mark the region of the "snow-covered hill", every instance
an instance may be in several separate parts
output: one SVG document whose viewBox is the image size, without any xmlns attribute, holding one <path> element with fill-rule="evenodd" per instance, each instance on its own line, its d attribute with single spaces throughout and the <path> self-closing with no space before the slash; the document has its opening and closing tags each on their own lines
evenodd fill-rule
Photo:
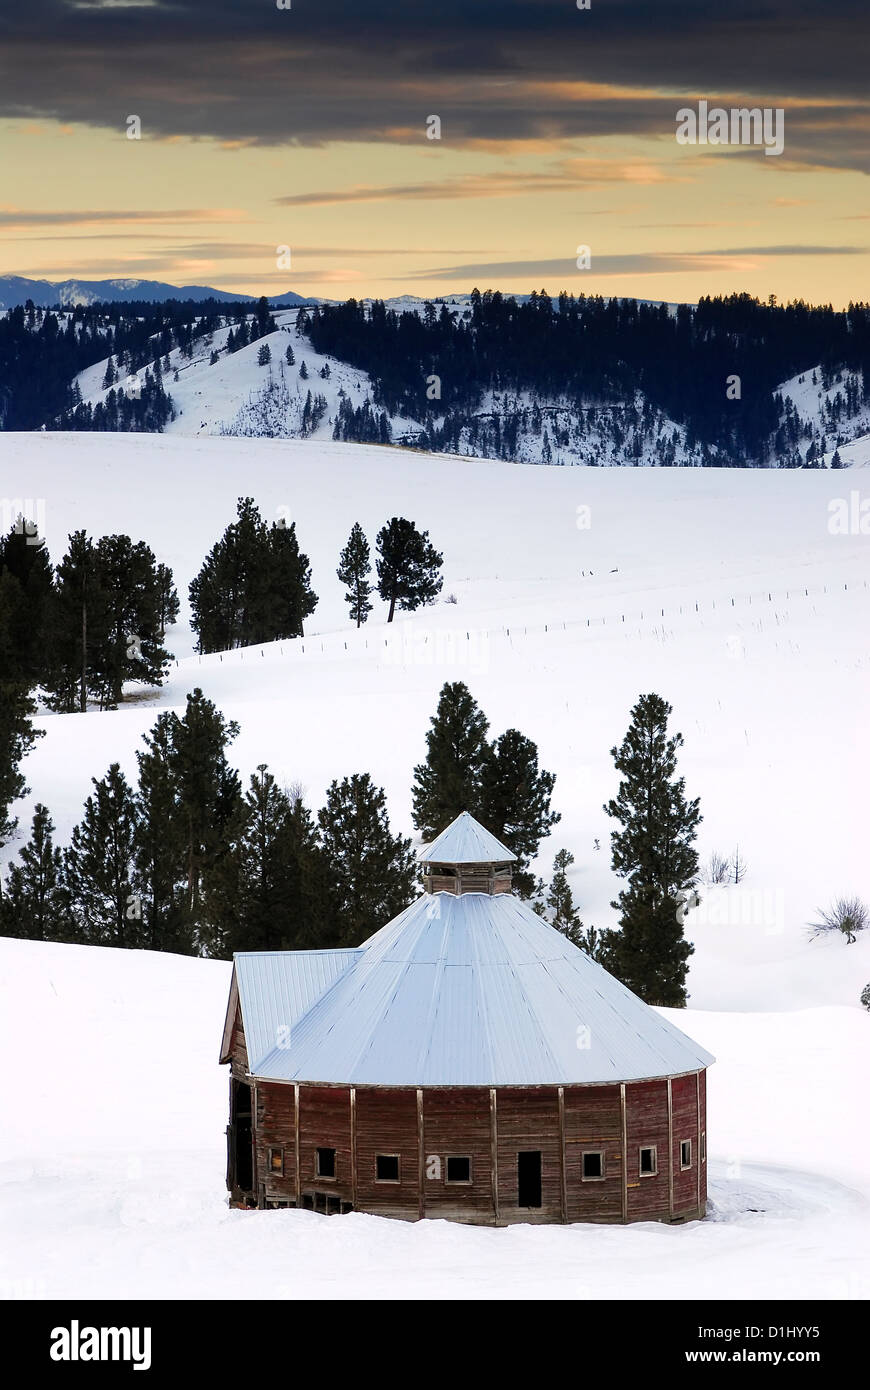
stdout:
<svg viewBox="0 0 870 1390">
<path fill-rule="evenodd" d="M 708 1076 L 709 1202 L 707 1221 L 678 1228 L 661 1225 L 479 1228 L 429 1221 L 412 1224 L 360 1214 L 331 1218 L 303 1211 L 229 1211 L 224 1184 L 227 1076 L 217 1059 L 230 976 L 229 965 L 157 954 L 0 940 L 0 1014 L 27 1075 L 28 1104 L 20 1104 L 20 1075 L 7 1067 L 0 1082 L 4 1121 L 0 1158 L 0 1296 L 16 1298 L 304 1299 L 381 1298 L 536 1298 L 579 1300 L 660 1298 L 865 1299 L 870 1295 L 870 1129 L 864 1097 L 870 1058 L 870 1017 L 846 1007 L 759 1014 L 664 1011 L 718 1057 Z M 728 968 L 737 981 L 747 968 L 736 951 Z"/>
<path fill-rule="evenodd" d="M 140 691 L 116 713 L 40 717 L 46 734 L 25 764 L 32 791 L 20 814 L 24 825 L 37 798 L 49 804 L 63 841 L 78 818 L 91 781 L 115 758 L 134 776 L 136 750 L 160 707 L 180 705 L 197 684 L 243 728 L 232 752 L 245 776 L 263 760 L 286 782 L 300 780 L 317 806 L 332 778 L 367 770 L 386 789 L 394 822 L 410 834 L 410 781 L 443 682 L 464 679 L 488 715 L 494 734 L 514 725 L 539 742 L 543 765 L 558 774 L 556 805 L 564 818 L 544 848 L 541 871 L 562 844 L 575 854 L 574 886 L 586 923 L 610 924 L 616 887 L 607 852 L 611 824 L 601 806 L 616 790 L 609 750 L 622 738 L 637 694 L 654 689 L 670 700 L 686 742 L 682 760 L 689 790 L 702 799 L 701 854 L 740 847 L 751 869 L 722 925 L 697 923 L 710 945 L 694 962 L 690 982 L 693 1004 L 741 1007 L 717 980 L 715 961 L 723 933 L 740 935 L 752 964 L 744 986 L 748 1008 L 855 1002 L 861 983 L 839 972 L 859 947 L 843 947 L 818 977 L 819 943 L 806 944 L 805 926 L 834 895 L 855 892 L 870 900 L 864 812 L 870 757 L 870 600 L 867 534 L 854 474 L 817 471 L 557 469 L 502 464 L 331 442 L 35 434 L 6 436 L 6 484 L 14 495 L 42 498 L 45 534 L 55 562 L 76 527 L 98 534 L 127 530 L 173 568 L 184 607 L 167 641 L 178 662 L 161 691 Z M 199 658 L 187 621 L 187 586 L 245 494 L 254 495 L 265 517 L 294 519 L 319 600 L 305 639 Z M 354 521 L 371 539 L 392 514 L 414 518 L 445 556 L 443 597 L 437 604 L 387 626 L 381 603 L 361 631 L 350 628 L 335 565 Z"/>
<path fill-rule="evenodd" d="M 230 755 L 245 777 L 262 761 L 319 806 L 331 778 L 366 770 L 386 789 L 393 827 L 411 835 L 410 781 L 442 683 L 464 679 L 498 733 L 513 725 L 537 741 L 543 765 L 557 774 L 554 806 L 563 814 L 537 865 L 545 875 L 560 845 L 576 854 L 570 881 L 587 925 L 613 922 L 608 820 L 601 807 L 617 786 L 609 749 L 622 738 L 637 694 L 654 689 L 672 701 L 688 794 L 702 798 L 701 855 L 740 847 L 748 875 L 691 913 L 690 1009 L 677 1023 L 719 1058 L 710 1075 L 711 1219 L 685 1228 L 521 1228 L 497 1231 L 297 1212 L 229 1213 L 223 1187 L 226 1078 L 216 1062 L 229 971 L 224 963 L 0 940 L 0 1014 L 29 1073 L 32 1103 L 20 1107 L 14 1070 L 0 1084 L 5 1126 L 0 1152 L 0 1289 L 13 1296 L 355 1296 L 364 1280 L 369 1296 L 526 1297 L 669 1297 L 870 1297 L 870 1113 L 864 1101 L 870 1057 L 870 1017 L 857 1003 L 870 974 L 870 941 L 808 940 L 807 923 L 838 894 L 870 897 L 865 815 L 870 753 L 870 592 L 859 474 L 815 471 L 541 468 L 322 441 L 42 433 L 5 436 L 3 484 L 12 496 L 40 501 L 48 547 L 57 562 L 71 530 L 128 531 L 173 567 L 184 608 L 167 641 L 177 660 L 163 689 L 134 691 L 118 712 L 39 716 L 46 735 L 23 765 L 32 789 L 19 811 L 25 827 L 36 799 L 49 805 L 64 844 L 91 784 L 116 759 L 132 777 L 142 733 L 197 684 L 242 728 Z M 254 495 L 265 516 L 294 519 L 320 601 L 304 639 L 199 658 L 187 622 L 186 586 L 244 494 Z M 381 603 L 359 633 L 349 625 L 335 566 L 352 524 L 359 520 L 371 540 L 390 515 L 413 517 L 446 556 L 440 602 L 388 627 Z M 83 1087 L 97 1085 L 106 1104 L 82 1104 Z M 844 530 L 830 526 L 838 507 L 850 518 Z"/>
</svg>

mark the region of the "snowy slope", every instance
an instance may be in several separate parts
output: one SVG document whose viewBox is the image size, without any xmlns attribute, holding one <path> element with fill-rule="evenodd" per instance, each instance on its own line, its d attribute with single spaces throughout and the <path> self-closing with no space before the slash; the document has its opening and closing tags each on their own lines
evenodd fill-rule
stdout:
<svg viewBox="0 0 870 1390">
<path fill-rule="evenodd" d="M 630 707 L 642 691 L 656 690 L 670 700 L 686 743 L 680 758 L 690 794 L 702 797 L 701 854 L 740 848 L 750 868 L 745 881 L 688 918 L 700 944 L 689 975 L 692 1004 L 703 1008 L 774 1009 L 854 1003 L 870 975 L 869 944 L 807 943 L 806 926 L 836 895 L 857 893 L 870 900 L 865 815 L 870 748 L 870 602 L 867 534 L 831 534 L 828 508 L 856 490 L 849 474 L 807 471 L 562 469 L 516 466 L 337 443 L 40 434 L 7 436 L 6 485 L 13 494 L 43 498 L 47 541 L 56 562 L 75 527 L 98 534 L 128 529 L 173 568 L 184 608 L 167 641 L 178 662 L 162 690 L 140 690 L 116 713 L 40 717 L 46 734 L 24 765 L 32 791 L 20 808 L 24 827 L 38 798 L 50 806 L 62 843 L 79 817 L 91 783 L 114 759 L 135 776 L 135 754 L 160 707 L 179 707 L 197 684 L 243 729 L 231 752 L 244 777 L 264 760 L 281 780 L 303 782 L 310 805 L 319 806 L 331 779 L 366 770 L 385 788 L 394 824 L 411 834 L 410 782 L 442 684 L 464 679 L 490 719 L 492 736 L 513 725 L 537 741 L 543 766 L 557 773 L 555 804 L 563 819 L 542 849 L 541 873 L 563 844 L 576 855 L 572 881 L 586 924 L 610 925 L 617 882 L 609 868 L 610 821 L 601 808 L 617 787 L 609 751 L 626 731 Z M 254 495 L 265 517 L 294 519 L 320 601 L 304 639 L 198 658 L 187 622 L 186 586 L 232 516 L 241 493 Z M 396 514 L 415 518 L 446 557 L 441 601 L 387 627 L 381 602 L 361 631 L 350 628 L 335 566 L 352 525 L 359 520 L 372 544 L 383 521 Z M 742 980 L 720 967 L 733 945 L 746 970 Z"/>
<path fill-rule="evenodd" d="M 464 679 L 490 718 L 492 735 L 513 724 L 538 742 L 543 765 L 557 773 L 555 807 L 563 814 L 538 863 L 544 873 L 561 844 L 576 854 L 571 881 L 586 924 L 613 922 L 605 801 L 617 788 L 609 750 L 622 736 L 636 695 L 654 688 L 673 702 L 688 793 L 702 797 L 701 855 L 738 846 L 749 867 L 744 883 L 711 893 L 691 917 L 690 1011 L 669 1016 L 718 1059 L 709 1076 L 711 1218 L 684 1228 L 518 1227 L 502 1231 L 290 1212 L 228 1212 L 224 1190 L 226 1075 L 216 1062 L 229 976 L 226 963 L 0 939 L 0 1015 L 27 1070 L 34 1104 L 17 1104 L 17 1072 L 7 1070 L 0 1091 L 5 1122 L 0 1157 L 0 1295 L 310 1297 L 545 1297 L 669 1297 L 870 1297 L 870 1113 L 864 1101 L 870 1057 L 870 1017 L 856 1002 L 870 975 L 870 942 L 808 941 L 806 925 L 837 894 L 870 895 L 866 841 L 870 619 L 866 533 L 830 530 L 831 504 L 854 493 L 860 474 L 808 471 L 562 469 L 508 465 L 329 442 L 49 433 L 4 436 L 3 491 L 42 503 L 47 543 L 56 562 L 72 529 L 132 532 L 174 568 L 181 595 L 244 492 L 255 496 L 265 516 L 295 519 L 320 601 L 304 639 L 198 658 L 184 605 L 168 643 L 178 660 L 164 689 L 134 691 L 118 712 L 39 717 L 46 735 L 24 765 L 32 790 L 19 809 L 25 826 L 37 798 L 48 803 L 65 843 L 95 776 L 117 759 L 132 777 L 142 732 L 197 684 L 243 727 L 230 755 L 245 776 L 264 760 L 282 781 L 301 781 L 315 807 L 333 777 L 366 770 L 386 789 L 393 826 L 411 835 L 410 780 L 443 682 Z M 370 537 L 394 513 L 415 518 L 446 556 L 443 600 L 388 627 L 382 603 L 362 631 L 350 629 L 334 566 L 354 520 Z"/>
<path fill-rule="evenodd" d="M 0 1012 L 27 1070 L 30 1105 L 18 1104 L 18 1077 L 8 1068 L 0 1084 L 5 1121 L 0 1166 L 0 1295 L 15 1298 L 358 1298 L 554 1298 L 574 1300 L 658 1298 L 866 1299 L 870 1293 L 870 1124 L 863 1096 L 870 1059 L 870 1020 L 856 1009 L 835 1008 L 757 1015 L 664 1011 L 719 1058 L 709 1073 L 709 1215 L 706 1222 L 671 1228 L 664 1225 L 474 1228 L 433 1221 L 411 1224 L 360 1214 L 330 1218 L 302 1211 L 228 1211 L 224 1184 L 227 1072 L 216 1063 L 230 976 L 228 964 L 145 953 L 0 940 Z"/>
<path fill-rule="evenodd" d="M 826 387 L 823 383 L 821 366 L 817 366 L 781 384 L 778 390 L 785 402 L 790 402 L 808 435 L 799 444 L 800 454 L 805 460 L 813 442 L 824 466 L 829 466 L 838 445 L 843 466 L 866 466 L 870 460 L 870 403 L 860 403 L 862 380 L 860 373 L 844 370 L 835 373 L 834 380 Z M 847 409 L 846 393 L 850 386 L 857 400 L 856 409 Z"/>
</svg>

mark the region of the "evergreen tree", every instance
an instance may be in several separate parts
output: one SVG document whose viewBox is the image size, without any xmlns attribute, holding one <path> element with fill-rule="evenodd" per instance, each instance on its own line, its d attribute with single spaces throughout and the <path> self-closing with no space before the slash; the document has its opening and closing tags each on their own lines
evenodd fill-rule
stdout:
<svg viewBox="0 0 870 1390">
<path fill-rule="evenodd" d="M 82 821 L 73 829 L 70 846 L 64 852 L 64 877 L 77 922 L 79 938 L 87 943 L 135 948 L 143 945 L 142 911 L 134 890 L 135 869 L 134 856 L 138 814 L 135 798 L 118 764 L 113 762 L 104 779 L 91 778 L 95 791 L 86 800 Z"/>
<path fill-rule="evenodd" d="M 46 680 L 50 659 L 50 622 L 54 591 L 53 571 L 47 549 L 33 524 L 20 516 L 9 533 L 0 540 L 0 667 L 7 679 L 18 678 L 32 688 Z"/>
<path fill-rule="evenodd" d="M 3 679 L 0 674 L 0 846 L 5 844 L 17 827 L 17 819 L 10 814 L 11 805 L 29 790 L 20 769 L 21 760 L 33 747 L 37 739 L 43 736 L 44 731 L 34 729 L 31 721 L 37 710 L 25 683 Z"/>
<path fill-rule="evenodd" d="M 236 522 L 230 524 L 208 555 L 190 587 L 192 624 L 198 635 L 199 651 L 210 652 L 303 635 L 305 618 L 313 612 L 318 600 L 310 586 L 310 565 L 307 556 L 300 552 L 294 523 L 266 525 L 252 498 L 239 498 Z"/>
<path fill-rule="evenodd" d="M 465 810 L 476 817 L 480 810 L 480 785 L 484 761 L 488 750 L 487 740 L 488 722 L 463 682 L 447 683 L 442 687 L 436 712 L 426 735 L 427 753 L 425 761 L 415 768 L 412 792 L 414 825 L 422 834 L 425 841 L 430 841 Z"/>
<path fill-rule="evenodd" d="M 54 826 L 47 808 L 37 803 L 33 817 L 31 839 L 20 851 L 20 863 L 10 865 L 4 895 L 0 901 L 0 929 L 4 935 L 39 940 L 65 939 L 67 922 L 66 899 L 63 883 L 61 850 L 53 845 Z"/>
<path fill-rule="evenodd" d="M 194 930 L 197 944 L 208 953 L 212 944 L 213 924 L 206 921 L 203 909 L 209 876 L 227 853 L 236 827 L 241 791 L 238 775 L 229 765 L 226 758 L 227 745 L 238 735 L 239 727 L 235 721 L 228 721 L 198 687 L 188 696 L 185 714 L 181 719 L 174 715 L 170 728 L 170 769 L 173 779 L 176 803 L 176 822 L 182 829 L 185 876 L 185 910 Z"/>
<path fill-rule="evenodd" d="M 172 569 L 160 562 L 156 568 L 157 632 L 158 637 L 162 641 L 165 636 L 166 628 L 177 622 L 180 605 L 178 595 L 174 585 Z"/>
<path fill-rule="evenodd" d="M 303 360 L 300 365 L 299 372 L 299 377 L 304 380 L 307 380 L 309 375 L 307 367 L 305 361 Z"/>
<path fill-rule="evenodd" d="M 356 946 L 381 925 L 407 907 L 414 897 L 417 865 L 408 840 L 391 834 L 383 791 L 374 786 L 368 774 L 355 774 L 339 783 L 335 780 L 328 789 L 326 805 L 318 815 L 324 859 L 329 882 L 331 945 Z"/>
<path fill-rule="evenodd" d="M 137 753 L 139 772 L 138 784 L 134 890 L 141 904 L 143 945 L 150 949 L 189 954 L 194 952 L 194 929 L 185 907 L 185 824 L 178 799 L 172 757 L 175 714 L 163 711 L 150 733 L 144 736 L 146 751 Z"/>
<path fill-rule="evenodd" d="M 356 621 L 357 629 L 365 622 L 372 607 L 370 596 L 373 587 L 369 581 L 371 571 L 370 550 L 366 537 L 359 523 L 354 523 L 347 544 L 341 553 L 337 576 L 346 589 L 345 600 L 348 604 L 351 618 Z"/>
<path fill-rule="evenodd" d="M 90 674 L 94 653 L 100 643 L 105 641 L 108 627 L 108 598 L 102 590 L 94 545 L 81 529 L 70 536 L 68 550 L 58 567 L 52 622 L 52 668 L 47 683 L 47 702 L 50 708 L 60 712 L 86 711 L 88 694 L 92 683 Z"/>
<path fill-rule="evenodd" d="M 292 797 L 280 788 L 264 764 L 252 776 L 244 801 L 239 839 L 214 896 L 221 925 L 223 953 L 228 955 L 237 950 L 302 949 L 322 945 L 325 881 L 316 828 L 300 797 Z"/>
<path fill-rule="evenodd" d="M 285 355 L 286 361 L 288 365 L 295 365 L 295 358 L 292 347 L 289 343 L 286 349 Z"/>
<path fill-rule="evenodd" d="M 515 729 L 509 729 L 488 747 L 481 771 L 479 820 L 518 857 L 513 872 L 513 891 L 520 897 L 531 896 L 536 882 L 528 867 L 536 856 L 540 842 L 560 819 L 560 815 L 549 810 L 556 775 L 538 768 L 538 746 Z"/>
<path fill-rule="evenodd" d="M 604 806 L 606 813 L 620 822 L 622 829 L 611 832 L 612 868 L 628 882 L 613 905 L 620 910 L 620 930 L 608 938 L 608 968 L 646 1002 L 664 1006 L 684 1006 L 687 997 L 685 987 L 688 958 L 693 948 L 685 941 L 679 911 L 681 894 L 697 881 L 698 857 L 694 845 L 700 817 L 699 800 L 686 800 L 684 779 L 676 777 L 676 755 L 684 740 L 679 733 L 668 738 L 667 723 L 673 707 L 655 693 L 642 696 L 631 711 L 631 724 L 621 746 L 610 751 L 622 779 L 616 797 Z"/>
<path fill-rule="evenodd" d="M 103 596 L 102 629 L 94 644 L 89 680 L 91 690 L 100 699 L 101 707 L 116 707 L 121 701 L 125 681 L 133 680 L 159 686 L 165 677 L 169 656 L 161 645 L 161 586 L 154 555 L 144 542 L 133 543 L 127 535 L 113 535 L 100 538 L 95 553 L 98 586 Z"/>
<path fill-rule="evenodd" d="M 389 603 L 388 622 L 392 622 L 396 606 L 407 611 L 414 611 L 422 605 L 432 602 L 441 591 L 443 580 L 439 572 L 443 563 L 443 556 L 436 551 L 429 541 L 428 532 L 418 532 L 414 523 L 404 518 L 395 517 L 379 531 L 377 539 L 378 558 L 377 562 L 378 590 L 381 598 Z"/>
<path fill-rule="evenodd" d="M 265 366 L 271 363 L 271 351 L 268 343 L 262 343 L 258 351 L 257 361 L 259 366 Z"/>
<path fill-rule="evenodd" d="M 554 871 L 546 901 L 551 913 L 551 925 L 575 945 L 582 946 L 584 933 L 583 925 L 573 899 L 573 893 L 567 878 L 567 870 L 574 861 L 574 857 L 568 850 L 560 849 L 554 859 Z"/>
</svg>

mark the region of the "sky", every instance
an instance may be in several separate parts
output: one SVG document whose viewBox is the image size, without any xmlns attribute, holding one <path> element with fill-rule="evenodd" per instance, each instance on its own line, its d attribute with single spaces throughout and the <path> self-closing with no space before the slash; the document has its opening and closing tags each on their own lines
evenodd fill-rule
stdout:
<svg viewBox="0 0 870 1390">
<path fill-rule="evenodd" d="M 32 0 L 3 0 L 0 17 L 0 273 L 48 279 L 146 278 L 253 293 L 296 292 L 333 298 L 542 288 L 682 301 L 738 291 L 844 305 L 867 297 L 870 284 L 870 21 L 865 0 L 550 0 Z M 771 138 L 729 143 L 685 143 L 676 137 L 703 102 L 709 111 L 754 108 L 769 112 Z M 775 128 L 782 133 L 782 153 L 769 153 Z"/>
</svg>

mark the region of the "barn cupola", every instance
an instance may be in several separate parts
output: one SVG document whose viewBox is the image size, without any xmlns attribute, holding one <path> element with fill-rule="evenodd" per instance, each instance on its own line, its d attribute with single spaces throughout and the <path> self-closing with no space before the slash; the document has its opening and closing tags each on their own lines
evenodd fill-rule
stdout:
<svg viewBox="0 0 870 1390">
<path fill-rule="evenodd" d="M 423 849 L 420 855 L 425 890 L 430 893 L 444 892 L 458 895 L 468 893 L 500 894 L 511 892 L 512 865 L 517 857 L 467 812 L 463 812 L 433 841 Z"/>
</svg>

